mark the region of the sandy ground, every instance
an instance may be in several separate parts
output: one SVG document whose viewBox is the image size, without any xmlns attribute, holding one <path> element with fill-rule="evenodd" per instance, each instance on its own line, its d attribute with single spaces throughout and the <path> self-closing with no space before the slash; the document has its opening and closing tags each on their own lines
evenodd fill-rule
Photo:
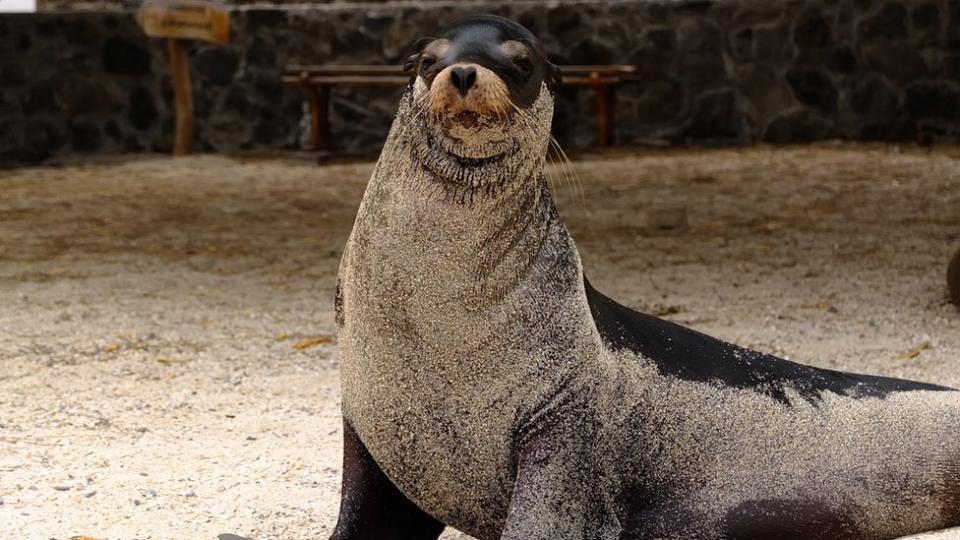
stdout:
<svg viewBox="0 0 960 540">
<path fill-rule="evenodd" d="M 372 164 L 317 166 L 297 160 L 245 160 L 208 156 L 177 160 L 147 157 L 0 171 L 0 538 L 64 540 L 78 534 L 107 539 L 212 539 L 225 532 L 256 539 L 325 539 L 336 517 L 340 463 L 339 382 L 332 307 L 335 269 Z M 742 344 L 820 366 L 914 378 L 960 386 L 960 312 L 946 302 L 945 271 L 950 254 L 960 245 L 960 157 L 960 151 L 826 145 L 794 149 L 620 152 L 581 156 L 576 163 L 583 190 L 558 184 L 561 209 L 583 253 L 586 270 L 597 287 L 625 303 Z"/>
</svg>

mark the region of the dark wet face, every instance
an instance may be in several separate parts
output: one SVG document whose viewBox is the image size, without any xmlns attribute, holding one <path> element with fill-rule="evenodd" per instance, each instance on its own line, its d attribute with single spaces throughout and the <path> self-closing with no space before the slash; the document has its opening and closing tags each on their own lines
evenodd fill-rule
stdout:
<svg viewBox="0 0 960 540">
<path fill-rule="evenodd" d="M 421 164 L 437 176 L 449 179 L 454 184 L 475 189 L 481 186 L 501 185 L 510 178 L 528 176 L 545 158 L 553 112 L 553 90 L 559 83 L 558 69 L 546 59 L 541 46 L 527 30 L 509 20 L 493 16 L 479 16 L 463 20 L 444 30 L 439 37 L 420 39 L 405 68 L 412 77 L 410 101 L 413 116 L 405 121 L 407 133 L 420 133 L 415 139 Z"/>
<path fill-rule="evenodd" d="M 412 75 L 422 77 L 434 96 L 433 106 L 454 114 L 466 111 L 481 114 L 489 113 L 500 114 L 511 111 L 513 105 L 526 109 L 537 99 L 545 82 L 551 91 L 559 85 L 559 70 L 547 59 L 542 47 L 530 32 L 518 24 L 504 18 L 486 15 L 473 17 L 458 22 L 445 29 L 438 38 L 425 38 L 418 42 L 417 51 L 409 60 L 406 67 Z"/>
</svg>

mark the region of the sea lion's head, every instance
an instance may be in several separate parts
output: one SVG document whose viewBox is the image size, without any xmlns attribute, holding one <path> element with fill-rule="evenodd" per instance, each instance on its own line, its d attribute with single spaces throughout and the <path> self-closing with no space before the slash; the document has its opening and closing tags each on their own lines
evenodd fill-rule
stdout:
<svg viewBox="0 0 960 540">
<path fill-rule="evenodd" d="M 411 99 L 419 134 L 425 138 L 417 153 L 427 168 L 450 181 L 475 187 L 492 184 L 501 180 L 503 175 L 519 173 L 517 159 L 531 160 L 530 152 L 546 155 L 553 109 L 553 93 L 560 83 L 560 70 L 549 61 L 542 46 L 535 36 L 519 24 L 499 16 L 483 15 L 461 20 L 443 30 L 438 37 L 423 38 L 417 42 L 404 68 L 412 76 Z"/>
</svg>

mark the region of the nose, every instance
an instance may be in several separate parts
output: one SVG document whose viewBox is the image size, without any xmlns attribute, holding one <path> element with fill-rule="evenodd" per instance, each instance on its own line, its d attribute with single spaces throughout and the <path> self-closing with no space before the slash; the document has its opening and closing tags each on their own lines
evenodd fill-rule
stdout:
<svg viewBox="0 0 960 540">
<path fill-rule="evenodd" d="M 476 83 L 477 71 L 475 67 L 468 66 L 466 67 L 452 67 L 450 77 L 451 84 L 457 88 L 461 96 L 465 97 L 472 86 Z"/>
</svg>

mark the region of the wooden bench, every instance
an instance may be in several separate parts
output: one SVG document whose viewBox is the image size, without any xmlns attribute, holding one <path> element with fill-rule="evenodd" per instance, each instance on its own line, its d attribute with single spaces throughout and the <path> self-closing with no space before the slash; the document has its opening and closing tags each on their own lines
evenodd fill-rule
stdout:
<svg viewBox="0 0 960 540">
<path fill-rule="evenodd" d="M 305 93 L 311 117 L 311 123 L 308 143 L 310 150 L 331 150 L 329 117 L 330 95 L 331 88 L 335 86 L 356 86 L 373 85 L 402 86 L 408 84 L 410 77 L 403 74 L 401 66 L 365 65 L 290 65 L 284 70 L 283 83 L 301 87 Z M 591 87 L 595 92 L 596 142 L 598 146 L 608 146 L 614 143 L 615 111 L 615 89 L 618 84 L 635 73 L 635 67 L 623 65 L 561 65 L 564 85 Z"/>
</svg>

